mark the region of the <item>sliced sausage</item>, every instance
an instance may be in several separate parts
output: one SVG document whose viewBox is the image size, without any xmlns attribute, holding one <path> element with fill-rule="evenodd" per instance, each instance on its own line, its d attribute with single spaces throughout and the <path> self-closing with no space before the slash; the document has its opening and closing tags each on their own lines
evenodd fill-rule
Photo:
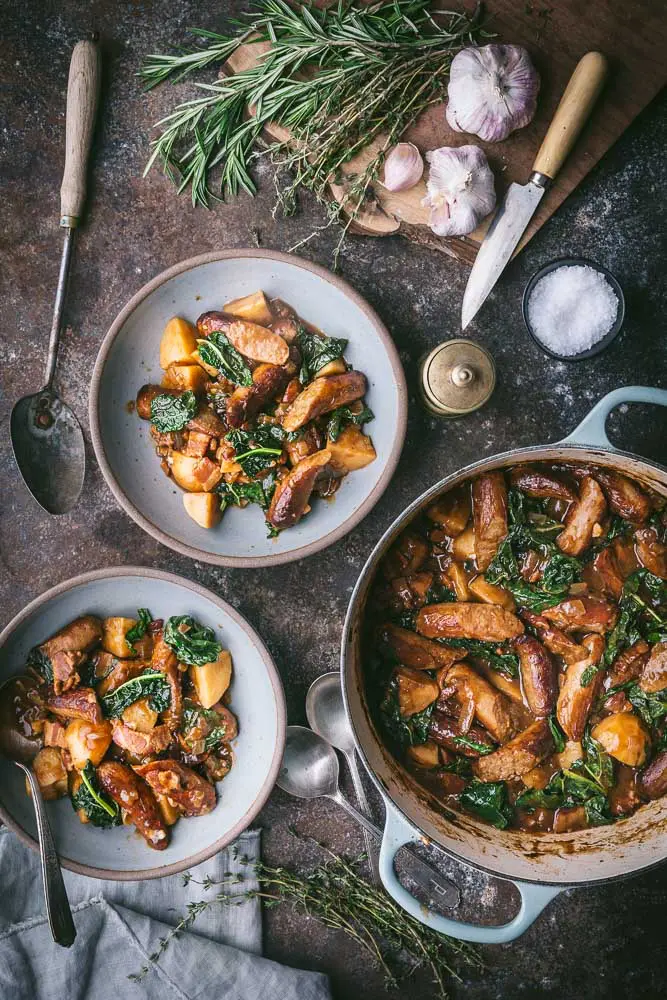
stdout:
<svg viewBox="0 0 667 1000">
<path fill-rule="evenodd" d="M 472 507 L 475 541 L 475 550 L 477 566 L 480 571 L 485 571 L 496 554 L 499 544 L 506 536 L 508 531 L 507 518 L 507 492 L 503 472 L 493 471 L 479 476 L 472 483 Z"/>
<path fill-rule="evenodd" d="M 367 386 L 365 374 L 355 371 L 351 371 L 344 374 L 326 376 L 314 379 L 296 398 L 289 408 L 283 419 L 283 426 L 288 433 L 295 431 L 312 419 L 363 397 Z"/>
<path fill-rule="evenodd" d="M 473 725 L 465 734 L 461 728 L 458 722 L 441 711 L 435 709 L 432 714 L 429 729 L 429 737 L 442 746 L 466 757 L 476 758 L 481 756 L 481 752 L 461 742 L 461 739 L 490 747 L 494 747 L 494 742 L 486 731 L 480 727 Z"/>
<path fill-rule="evenodd" d="M 548 716 L 555 707 L 558 694 L 558 673 L 556 665 L 546 649 L 535 637 L 523 635 L 513 640 L 512 644 L 519 657 L 521 680 L 524 693 L 530 709 L 536 717 Z"/>
<path fill-rule="evenodd" d="M 238 428 L 258 415 L 265 405 L 275 399 L 278 394 L 284 390 L 295 372 L 295 367 L 287 365 L 281 366 L 261 364 L 253 372 L 253 386 L 240 386 L 232 394 L 227 401 L 226 410 L 226 418 L 230 427 Z"/>
<path fill-rule="evenodd" d="M 616 686 L 630 680 L 636 679 L 641 675 L 643 667 L 649 658 L 650 650 L 648 643 L 644 640 L 640 639 L 621 653 L 614 661 L 608 674 L 609 687 Z"/>
<path fill-rule="evenodd" d="M 101 787 L 120 807 L 124 811 L 149 846 L 157 850 L 164 850 L 168 845 L 168 832 L 152 790 L 129 766 L 117 762 L 107 761 L 98 766 L 97 775 Z"/>
<path fill-rule="evenodd" d="M 114 720 L 113 724 L 112 739 L 115 744 L 135 757 L 142 758 L 159 753 L 167 749 L 173 739 L 171 731 L 167 725 L 157 726 L 149 732 L 140 732 L 131 728 L 118 720 Z"/>
<path fill-rule="evenodd" d="M 591 667 L 597 667 L 603 654 L 605 646 L 604 640 L 598 635 L 587 635 L 582 642 L 587 651 L 586 657 L 579 662 L 571 663 L 567 668 L 558 698 L 556 712 L 558 721 L 570 740 L 576 741 L 581 739 L 594 702 L 601 688 L 603 676 L 601 671 L 596 672 L 592 680 L 586 686 L 582 686 L 582 678 L 586 670 Z"/>
<path fill-rule="evenodd" d="M 466 687 L 471 694 L 474 704 L 474 717 L 491 735 L 496 741 L 501 743 L 508 739 L 516 730 L 515 719 L 511 700 L 494 687 L 471 667 L 461 662 L 449 670 L 446 677 L 446 686 L 455 688 Z"/>
<path fill-rule="evenodd" d="M 473 771 L 480 780 L 490 782 L 501 781 L 520 777 L 535 767 L 553 751 L 554 747 L 553 739 L 547 719 L 539 719 L 504 745 L 492 753 L 481 757 L 473 763 Z"/>
<path fill-rule="evenodd" d="M 667 581 L 667 545 L 659 541 L 657 531 L 653 528 L 643 528 L 635 532 L 635 551 L 640 562 L 649 572 Z"/>
<path fill-rule="evenodd" d="M 650 799 L 656 799 L 662 797 L 667 791 L 667 751 L 659 752 L 641 774 L 640 783 L 642 792 Z"/>
<path fill-rule="evenodd" d="M 219 438 L 225 433 L 226 428 L 220 417 L 215 413 L 205 403 L 201 403 L 195 416 L 190 419 L 186 425 L 186 430 L 195 432 L 212 437 Z"/>
<path fill-rule="evenodd" d="M 573 631 L 584 630 L 601 634 L 608 632 L 615 626 L 618 616 L 618 608 L 603 599 L 586 596 L 569 598 L 543 611 L 543 616 L 555 625 L 567 631 Z"/>
<path fill-rule="evenodd" d="M 527 466 L 517 466 L 511 470 L 509 474 L 511 484 L 525 493 L 529 496 L 537 498 L 553 498 L 563 500 L 567 502 L 576 502 L 578 498 L 576 493 L 572 488 L 552 474 Z"/>
<path fill-rule="evenodd" d="M 216 793 L 213 785 L 190 768 L 174 760 L 159 760 L 135 767 L 135 771 L 146 780 L 156 795 L 163 796 L 186 816 L 190 817 L 203 815 L 212 811 L 216 804 Z"/>
<path fill-rule="evenodd" d="M 591 473 L 602 487 L 611 511 L 625 520 L 637 523 L 643 521 L 650 515 L 651 507 L 648 496 L 630 479 L 616 472 L 604 470 L 596 467 Z"/>
<path fill-rule="evenodd" d="M 415 669 L 434 670 L 443 667 L 448 667 L 467 656 L 467 650 L 453 647 L 447 647 L 442 644 L 424 637 L 410 630 L 402 628 L 391 623 L 386 623 L 380 628 L 378 637 L 381 643 L 389 647 L 401 663 Z"/>
<path fill-rule="evenodd" d="M 664 690 L 667 686 L 667 642 L 663 641 L 655 644 L 651 650 L 650 656 L 642 669 L 639 685 L 646 692 L 653 693 Z"/>
<path fill-rule="evenodd" d="M 74 620 L 39 646 L 39 650 L 50 659 L 58 652 L 89 651 L 102 640 L 102 623 L 100 619 L 91 615 L 85 615 Z"/>
<path fill-rule="evenodd" d="M 201 315 L 197 321 L 198 331 L 205 337 L 216 331 L 222 332 L 236 349 L 245 357 L 255 361 L 284 366 L 289 357 L 289 347 L 285 340 L 272 330 L 249 321 L 239 319 L 218 311 L 211 311 Z"/>
<path fill-rule="evenodd" d="M 539 615 L 522 608 L 519 613 L 521 619 L 536 630 L 541 641 L 552 654 L 560 656 L 567 663 L 577 662 L 586 655 L 586 650 L 562 630 L 547 620 L 543 615 Z"/>
<path fill-rule="evenodd" d="M 331 460 L 331 452 L 325 449 L 301 460 L 277 486 L 268 511 L 267 519 L 271 525 L 281 530 L 295 525 L 306 511 L 314 485 L 318 477 Z"/>
<path fill-rule="evenodd" d="M 101 723 L 103 718 L 101 709 L 95 692 L 92 688 L 84 687 L 79 687 L 60 694 L 53 693 L 46 697 L 45 706 L 48 711 L 61 718 L 84 719 L 93 723 Z"/>
<path fill-rule="evenodd" d="M 556 537 L 556 543 L 563 553 L 573 556 L 578 556 L 586 549 L 591 542 L 595 525 L 601 521 L 606 511 L 606 501 L 602 490 L 597 481 L 590 476 L 585 476 L 581 483 L 578 501 L 570 509 L 565 518 L 565 529 Z"/>
<path fill-rule="evenodd" d="M 430 604 L 419 612 L 416 623 L 418 632 L 430 638 L 467 638 L 499 642 L 514 638 L 523 633 L 524 627 L 520 620 L 512 613 L 498 606 L 463 602 Z"/>
</svg>

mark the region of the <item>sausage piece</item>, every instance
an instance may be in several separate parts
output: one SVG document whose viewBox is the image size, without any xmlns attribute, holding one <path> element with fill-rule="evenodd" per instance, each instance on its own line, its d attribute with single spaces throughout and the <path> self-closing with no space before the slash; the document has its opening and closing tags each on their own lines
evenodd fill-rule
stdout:
<svg viewBox="0 0 667 1000">
<path fill-rule="evenodd" d="M 573 489 L 553 475 L 529 466 L 517 466 L 511 470 L 509 474 L 511 484 L 525 493 L 529 496 L 537 498 L 553 498 L 571 502 L 577 502 L 577 495 Z"/>
<path fill-rule="evenodd" d="M 547 719 L 539 719 L 493 753 L 480 757 L 473 765 L 474 774 L 482 781 L 492 782 L 518 778 L 534 768 L 552 752 L 555 747 Z"/>
<path fill-rule="evenodd" d="M 570 664 L 567 668 L 557 701 L 556 713 L 558 721 L 569 739 L 573 741 L 580 740 L 583 735 L 587 721 L 602 684 L 603 675 L 601 671 L 596 672 L 592 680 L 584 687 L 581 682 L 584 672 L 590 667 L 596 667 L 599 663 L 605 648 L 604 640 L 598 635 L 588 635 L 582 640 L 588 654 L 580 661 Z"/>
<path fill-rule="evenodd" d="M 650 649 L 646 640 L 640 639 L 621 653 L 613 662 L 609 675 L 609 687 L 616 686 L 629 680 L 637 679 L 641 674 L 643 668 L 649 657 Z"/>
<path fill-rule="evenodd" d="M 516 730 L 512 702 L 471 667 L 460 662 L 450 669 L 446 677 L 446 686 L 456 689 L 460 687 L 468 688 L 474 703 L 474 716 L 496 741 L 501 743 L 508 739 Z"/>
<path fill-rule="evenodd" d="M 519 613 L 521 619 L 526 623 L 532 626 L 538 633 L 540 640 L 552 654 L 560 656 L 567 663 L 572 663 L 581 660 L 586 654 L 586 650 L 563 631 L 546 619 L 543 615 L 539 615 L 522 608 Z"/>
<path fill-rule="evenodd" d="M 467 638 L 499 642 L 514 638 L 523 633 L 524 627 L 520 620 L 513 614 L 500 606 L 477 603 L 456 602 L 427 605 L 418 613 L 416 625 L 418 632 L 430 638 Z"/>
<path fill-rule="evenodd" d="M 97 775 L 101 787 L 127 814 L 139 833 L 153 849 L 164 850 L 168 845 L 168 832 L 152 790 L 129 766 L 117 762 L 107 761 L 98 766 Z"/>
<path fill-rule="evenodd" d="M 618 616 L 618 608 L 606 601 L 595 597 L 582 596 L 569 598 L 543 611 L 543 617 L 559 627 L 567 631 L 584 630 L 601 634 L 608 632 L 615 626 Z"/>
<path fill-rule="evenodd" d="M 228 399 L 226 407 L 226 418 L 230 427 L 239 428 L 246 422 L 253 419 L 263 408 L 266 404 L 275 399 L 278 394 L 284 390 L 295 372 L 295 367 L 287 365 L 281 366 L 266 364 L 260 364 L 253 372 L 253 386 L 239 386 Z"/>
<path fill-rule="evenodd" d="M 582 577 L 591 590 L 617 600 L 621 597 L 624 581 L 618 566 L 613 549 L 609 546 L 597 553 L 593 561 L 585 566 Z"/>
<path fill-rule="evenodd" d="M 84 687 L 79 687 L 60 694 L 54 693 L 46 698 L 45 705 L 48 711 L 59 717 L 73 719 L 84 719 L 92 723 L 101 723 L 103 718 L 100 706 L 95 692 L 92 688 Z"/>
<path fill-rule="evenodd" d="M 667 791 L 667 751 L 663 751 L 658 753 L 648 766 L 644 770 L 641 775 L 640 782 L 641 789 L 649 799 L 656 799 L 662 797 Z"/>
<path fill-rule="evenodd" d="M 569 510 L 565 518 L 565 529 L 556 537 L 556 543 L 563 553 L 573 556 L 578 556 L 587 548 L 592 539 L 594 526 L 603 519 L 606 509 L 606 501 L 602 490 L 597 481 L 590 476 L 585 476 L 581 483 L 578 501 Z"/>
<path fill-rule="evenodd" d="M 502 471 L 494 471 L 478 476 L 472 483 L 472 507 L 475 541 L 475 550 L 477 566 L 480 571 L 485 571 L 496 554 L 499 544 L 506 536 L 508 531 L 507 518 L 507 492 Z"/>
<path fill-rule="evenodd" d="M 283 338 L 273 331 L 255 323 L 237 318 L 218 311 L 211 311 L 200 315 L 197 321 L 198 331 L 205 337 L 216 331 L 222 332 L 236 349 L 245 357 L 254 361 L 284 366 L 289 356 L 289 346 Z"/>
<path fill-rule="evenodd" d="M 493 747 L 494 742 L 486 731 L 480 727 L 473 725 L 465 734 L 457 721 L 437 709 L 432 712 L 429 730 L 429 737 L 439 744 L 457 753 L 470 758 L 476 758 L 481 756 L 480 751 L 460 742 L 461 738 L 484 746 Z"/>
<path fill-rule="evenodd" d="M 213 785 L 190 768 L 174 760 L 159 760 L 135 767 L 135 771 L 143 777 L 156 795 L 164 796 L 187 817 L 200 816 L 212 811 L 216 804 L 216 793 Z"/>
<path fill-rule="evenodd" d="M 522 635 L 515 639 L 512 644 L 519 657 L 521 680 L 528 706 L 536 717 L 548 716 L 555 707 L 558 694 L 558 674 L 556 666 L 548 652 L 538 640 L 529 635 Z"/>
<path fill-rule="evenodd" d="M 100 619 L 91 615 L 85 615 L 74 620 L 39 646 L 40 651 L 50 659 L 58 652 L 70 652 L 74 651 L 87 652 L 100 642 L 102 637 L 102 623 Z"/>
<path fill-rule="evenodd" d="M 112 741 L 119 747 L 138 759 L 162 752 L 169 746 L 173 739 L 171 731 L 167 725 L 156 726 L 149 732 L 140 732 L 131 728 L 118 720 L 113 721 Z"/>
<path fill-rule="evenodd" d="M 667 545 L 659 541 L 655 528 L 643 528 L 635 532 L 635 551 L 640 562 L 648 571 L 664 580 L 667 580 Z"/>
<path fill-rule="evenodd" d="M 366 377 L 362 372 L 351 371 L 344 374 L 333 375 L 316 378 L 299 394 L 289 408 L 283 419 L 283 427 L 288 432 L 295 431 L 316 417 L 361 398 L 366 390 Z"/>
<path fill-rule="evenodd" d="M 401 663 L 414 669 L 433 670 L 443 667 L 448 667 L 465 658 L 468 650 L 452 647 L 447 647 L 442 644 L 419 635 L 411 630 L 405 629 L 391 623 L 385 623 L 379 630 L 379 641 L 389 647 Z"/>
<path fill-rule="evenodd" d="M 268 511 L 267 519 L 270 524 L 281 530 L 295 525 L 305 513 L 313 488 L 318 477 L 331 460 L 331 452 L 325 449 L 317 452 L 299 462 L 277 486 Z"/>
<path fill-rule="evenodd" d="M 644 692 L 653 693 L 664 690 L 667 686 L 667 642 L 662 641 L 655 644 L 651 650 L 650 656 L 642 669 L 639 685 Z"/>
<path fill-rule="evenodd" d="M 650 514 L 651 508 L 648 496 L 630 479 L 618 473 L 600 469 L 596 467 L 592 474 L 602 487 L 611 511 L 625 520 L 633 522 L 643 522 Z"/>
</svg>

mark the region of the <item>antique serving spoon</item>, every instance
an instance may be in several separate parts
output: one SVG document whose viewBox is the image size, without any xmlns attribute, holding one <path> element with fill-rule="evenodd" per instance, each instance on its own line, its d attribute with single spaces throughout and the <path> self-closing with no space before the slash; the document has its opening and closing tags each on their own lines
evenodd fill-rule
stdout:
<svg viewBox="0 0 667 1000">
<path fill-rule="evenodd" d="M 53 385 L 74 230 L 79 223 L 85 201 L 87 162 L 91 146 L 100 85 L 100 57 L 98 47 L 91 41 L 81 41 L 74 48 L 70 65 L 67 99 L 66 128 L 66 157 L 61 193 L 61 211 L 60 226 L 65 229 L 64 242 L 48 349 L 44 386 L 39 392 L 21 398 L 12 409 L 10 428 L 14 456 L 25 483 L 38 503 L 50 514 L 65 514 L 76 502 L 82 489 L 85 471 L 85 454 L 83 432 L 74 412 L 56 395 Z"/>
<path fill-rule="evenodd" d="M 378 841 L 382 841 L 382 831 L 353 806 L 343 795 L 339 787 L 339 762 L 334 748 L 318 734 L 304 726 L 288 726 L 282 764 L 276 783 L 284 791 L 293 796 L 306 799 L 325 797 L 332 799 Z M 404 853 L 406 874 L 424 891 L 432 905 L 450 908 L 457 906 L 460 900 L 459 889 L 406 846 Z"/>
<path fill-rule="evenodd" d="M 30 765 L 40 749 L 39 743 L 23 735 L 17 727 L 14 709 L 17 691 L 12 698 L 11 689 L 21 681 L 30 683 L 29 678 L 20 676 L 11 678 L 0 686 L 0 753 L 9 760 L 14 762 L 24 773 L 29 783 L 35 811 L 47 915 L 54 941 L 63 947 L 70 947 L 75 939 L 76 933 L 55 845 L 40 787 Z"/>
</svg>

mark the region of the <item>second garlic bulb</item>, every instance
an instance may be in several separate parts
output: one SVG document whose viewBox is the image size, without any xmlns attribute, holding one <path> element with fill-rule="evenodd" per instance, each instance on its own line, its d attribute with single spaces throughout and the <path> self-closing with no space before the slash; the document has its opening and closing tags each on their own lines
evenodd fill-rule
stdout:
<svg viewBox="0 0 667 1000">
<path fill-rule="evenodd" d="M 430 165 L 430 170 L 427 185 L 427 195 L 421 203 L 430 209 L 429 225 L 433 232 L 440 236 L 457 236 L 466 235 L 473 231 L 481 220 L 494 209 L 496 201 L 493 175 L 482 150 L 472 145 L 457 147 L 443 147 L 427 153 L 426 158 Z"/>
</svg>

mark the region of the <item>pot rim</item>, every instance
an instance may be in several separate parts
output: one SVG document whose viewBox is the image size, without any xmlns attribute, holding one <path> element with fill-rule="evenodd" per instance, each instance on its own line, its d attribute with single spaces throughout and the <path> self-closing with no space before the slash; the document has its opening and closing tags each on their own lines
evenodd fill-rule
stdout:
<svg viewBox="0 0 667 1000">
<path fill-rule="evenodd" d="M 261 657 L 268 674 L 275 700 L 277 720 L 276 740 L 267 776 L 254 802 L 233 827 L 207 847 L 183 859 L 164 866 L 130 870 L 110 869 L 83 864 L 59 854 L 60 866 L 76 873 L 99 879 L 118 881 L 140 881 L 176 874 L 208 860 L 229 844 L 248 828 L 265 804 L 274 786 L 283 756 L 286 728 L 286 705 L 284 691 L 278 670 L 269 651 L 259 635 L 245 618 L 234 608 L 213 592 L 182 576 L 149 567 L 119 565 L 81 573 L 54 586 L 35 598 L 13 617 L 0 633 L 0 650 L 19 625 L 51 600 L 79 586 L 96 581 L 126 576 L 135 577 L 142 576 L 179 585 L 210 601 L 235 622 L 247 636 Z M 13 817 L 6 809 L 0 798 L 0 819 L 32 850 L 39 852 L 39 844 Z"/>
<path fill-rule="evenodd" d="M 343 626 L 340 653 L 341 684 L 344 703 L 353 734 L 356 748 L 368 774 L 383 799 L 390 802 L 405 824 L 415 831 L 420 837 L 460 863 L 505 881 L 559 887 L 563 889 L 615 881 L 648 871 L 667 862 L 667 849 L 664 857 L 640 867 L 612 875 L 562 881 L 522 875 L 516 877 L 498 872 L 490 867 L 461 855 L 450 847 L 444 845 L 420 829 L 412 819 L 407 816 L 397 798 L 383 783 L 370 764 L 364 745 L 358 735 L 348 699 L 347 682 L 348 649 L 358 611 L 357 604 L 360 592 L 367 582 L 367 578 L 392 540 L 413 516 L 433 497 L 443 492 L 449 486 L 466 478 L 483 468 L 488 470 L 498 467 L 508 459 L 512 459 L 511 465 L 519 464 L 521 456 L 560 448 L 574 452 L 596 453 L 602 458 L 623 458 L 636 462 L 641 467 L 657 471 L 667 477 L 667 467 L 623 450 L 591 444 L 561 441 L 548 444 L 527 446 L 495 454 L 472 463 L 446 476 L 421 493 L 395 518 L 373 547 L 361 570 L 350 598 Z"/>
</svg>

